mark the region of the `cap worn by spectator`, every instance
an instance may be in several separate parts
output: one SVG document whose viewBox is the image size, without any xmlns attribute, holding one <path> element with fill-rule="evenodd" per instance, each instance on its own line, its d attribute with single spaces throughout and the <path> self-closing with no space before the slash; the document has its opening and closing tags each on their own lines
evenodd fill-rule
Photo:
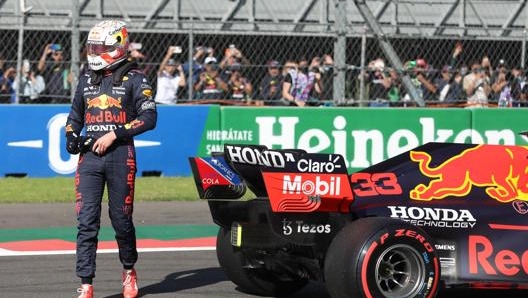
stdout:
<svg viewBox="0 0 528 298">
<path fill-rule="evenodd" d="M 280 65 L 281 64 L 277 61 L 275 60 L 271 60 L 267 63 L 268 67 L 273 68 L 278 68 Z"/>
<path fill-rule="evenodd" d="M 205 58 L 204 63 L 207 64 L 214 64 L 212 63 L 216 64 L 217 63 L 217 59 L 214 57 L 209 56 Z"/>
<path fill-rule="evenodd" d="M 424 59 L 420 58 L 416 60 L 416 65 L 419 67 L 423 68 L 427 68 L 427 63 Z"/>
<path fill-rule="evenodd" d="M 443 66 L 441 71 L 447 73 L 452 71 L 452 70 L 451 66 L 447 65 L 445 65 Z"/>
</svg>

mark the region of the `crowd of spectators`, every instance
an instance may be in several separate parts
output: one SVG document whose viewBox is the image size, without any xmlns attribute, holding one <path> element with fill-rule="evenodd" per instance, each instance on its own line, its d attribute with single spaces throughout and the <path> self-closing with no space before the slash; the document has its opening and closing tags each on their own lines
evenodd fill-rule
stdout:
<svg viewBox="0 0 528 298">
<path fill-rule="evenodd" d="M 458 58 L 463 50 L 462 44 L 457 43 L 449 60 L 439 67 L 434 67 L 421 58 L 406 61 L 401 71 L 395 70 L 386 66 L 384 60 L 380 58 L 371 61 L 368 66 L 369 71 L 362 74 L 367 81 L 369 106 L 406 106 L 413 105 L 410 94 L 406 92 L 401 80 L 403 75 L 409 75 L 420 97 L 424 100 L 427 105 L 434 106 L 483 107 L 495 106 L 504 107 L 523 107 L 528 106 L 528 82 L 521 67 L 514 65 L 510 65 L 503 59 L 499 59 L 494 66 L 489 56 L 485 55 L 466 64 Z"/>
<path fill-rule="evenodd" d="M 331 54 L 311 57 L 294 57 L 283 60 L 251 61 L 236 45 L 230 45 L 224 49 L 217 49 L 212 47 L 198 46 L 192 50 L 192 62 L 184 57 L 182 47 L 169 46 L 153 74 L 155 85 L 155 102 L 170 105 L 181 103 L 206 102 L 237 105 L 273 106 L 308 106 L 331 105 L 333 101 L 334 62 Z M 528 86 L 524 71 L 516 65 L 510 65 L 504 60 L 493 61 L 486 55 L 468 63 L 460 59 L 463 48 L 461 43 L 457 43 L 448 60 L 436 67 L 420 57 L 404 62 L 402 70 L 390 67 L 389 62 L 379 58 L 372 60 L 367 66 L 352 76 L 352 80 L 365 82 L 364 101 L 358 101 L 360 106 L 412 106 L 416 104 L 401 80 L 404 75 L 408 75 L 418 95 L 429 106 L 448 106 L 481 107 L 493 106 L 508 107 L 528 107 Z M 40 59 L 32 66 L 26 59 L 19 75 L 13 66 L 6 67 L 4 57 L 0 54 L 0 103 L 13 103 L 17 94 L 21 103 L 69 103 L 73 79 L 69 63 L 65 62 L 63 49 L 60 44 L 51 43 L 44 46 Z M 141 50 L 141 44 L 131 43 L 130 49 L 132 59 L 143 61 L 147 58 Z M 81 63 L 81 76 L 87 68 Z M 81 62 L 85 60 L 85 53 L 81 53 Z M 144 67 L 145 73 L 150 72 L 149 67 Z"/>
</svg>

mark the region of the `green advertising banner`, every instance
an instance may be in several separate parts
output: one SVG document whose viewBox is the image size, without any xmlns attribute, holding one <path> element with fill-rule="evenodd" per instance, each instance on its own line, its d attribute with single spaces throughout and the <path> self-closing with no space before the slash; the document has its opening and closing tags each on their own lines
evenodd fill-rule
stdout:
<svg viewBox="0 0 528 298">
<path fill-rule="evenodd" d="M 398 109 L 376 108 L 336 108 L 330 107 L 278 108 L 220 107 L 220 118 L 208 122 L 199 153 L 205 157 L 214 151 L 222 151 L 224 143 L 261 144 L 273 149 L 286 148 L 302 149 L 311 152 L 336 153 L 344 156 L 351 172 L 365 168 L 428 142 L 443 142 L 503 144 L 527 144 L 528 139 L 517 134 L 528 129 L 522 126 L 524 119 L 528 119 L 528 109 L 452 109 L 414 108 Z M 214 126 L 219 119 L 220 127 Z"/>
<path fill-rule="evenodd" d="M 528 138 L 519 134 L 521 132 L 528 131 L 528 109 L 498 108 L 492 109 L 473 109 L 473 121 L 471 126 L 474 134 L 473 139 L 473 143 L 481 143 L 517 145 L 528 145 Z"/>
</svg>

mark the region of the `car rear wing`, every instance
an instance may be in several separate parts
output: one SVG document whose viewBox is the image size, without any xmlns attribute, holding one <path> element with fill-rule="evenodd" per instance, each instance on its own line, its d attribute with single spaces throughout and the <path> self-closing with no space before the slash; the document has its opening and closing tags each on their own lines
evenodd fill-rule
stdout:
<svg viewBox="0 0 528 298">
<path fill-rule="evenodd" d="M 190 157 L 189 162 L 200 199 L 240 199 L 246 192 L 246 186 L 242 181 L 239 175 L 230 167 L 221 153 L 215 153 L 210 157 Z"/>
</svg>

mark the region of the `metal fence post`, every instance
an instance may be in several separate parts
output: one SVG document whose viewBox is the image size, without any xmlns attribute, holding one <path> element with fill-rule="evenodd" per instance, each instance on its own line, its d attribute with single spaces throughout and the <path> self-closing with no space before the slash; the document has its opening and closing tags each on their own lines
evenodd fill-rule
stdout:
<svg viewBox="0 0 528 298">
<path fill-rule="evenodd" d="M 346 26 L 347 22 L 346 13 L 346 0 L 337 0 L 336 3 L 335 13 L 336 31 L 336 40 L 334 44 L 334 55 L 335 75 L 333 81 L 334 86 L 333 93 L 333 97 L 336 104 L 341 105 L 346 104 L 345 93 L 346 58 L 346 32 L 347 34 Z"/>
<path fill-rule="evenodd" d="M 19 97 L 21 82 L 21 75 L 20 77 L 21 72 L 23 56 L 23 51 L 24 29 L 24 16 L 25 2 L 24 0 L 20 0 L 18 6 L 17 4 L 15 10 L 18 17 L 18 43 L 17 54 L 15 84 L 19 87 L 14 94 L 14 103 L 17 104 L 19 103 Z"/>
<path fill-rule="evenodd" d="M 366 67 L 367 63 L 366 62 L 366 51 L 367 33 L 367 29 L 365 26 L 363 32 L 361 39 L 361 56 L 360 75 L 359 80 L 360 84 L 359 99 L 359 106 L 365 106 L 366 104 L 365 91 L 365 84 L 366 86 L 365 78 L 366 72 L 367 74 Z"/>
<path fill-rule="evenodd" d="M 79 17 L 80 5 L 79 0 L 73 0 L 72 3 L 72 24 L 71 47 L 71 67 L 70 69 L 72 78 L 70 94 L 71 98 L 69 99 L 72 100 L 75 93 L 75 90 L 77 85 L 80 72 L 80 44 L 79 21 Z"/>
</svg>

